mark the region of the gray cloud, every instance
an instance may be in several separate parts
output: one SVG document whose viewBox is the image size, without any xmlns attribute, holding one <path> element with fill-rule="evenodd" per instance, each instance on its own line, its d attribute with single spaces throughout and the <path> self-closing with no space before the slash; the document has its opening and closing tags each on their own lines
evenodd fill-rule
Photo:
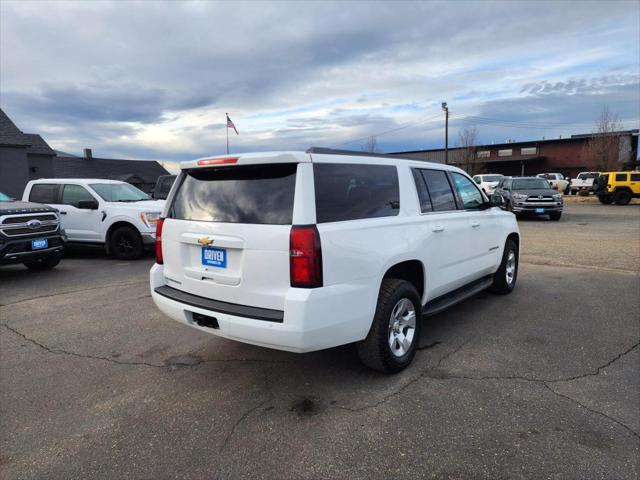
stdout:
<svg viewBox="0 0 640 480">
<path fill-rule="evenodd" d="M 240 149 L 287 148 L 317 144 L 335 144 L 438 114 L 440 100 L 456 98 L 452 110 L 523 120 L 580 122 L 594 118 L 600 105 L 607 104 L 626 119 L 638 114 L 630 105 L 637 98 L 638 44 L 638 4 L 631 2 L 513 2 L 497 3 L 473 2 L 337 2 L 126 2 L 74 3 L 0 2 L 0 103 L 24 130 L 46 132 L 49 143 L 76 146 L 91 143 L 110 152 L 162 158 L 184 158 L 219 151 L 224 144 L 223 127 L 200 113 L 230 111 L 243 135 L 233 142 Z M 378 139 L 383 148 L 440 142 L 440 126 L 421 125 Z M 170 132 L 187 141 L 186 147 L 140 144 L 140 135 L 147 126 L 170 125 Z M 501 131 L 500 127 L 485 125 L 481 129 Z"/>
</svg>

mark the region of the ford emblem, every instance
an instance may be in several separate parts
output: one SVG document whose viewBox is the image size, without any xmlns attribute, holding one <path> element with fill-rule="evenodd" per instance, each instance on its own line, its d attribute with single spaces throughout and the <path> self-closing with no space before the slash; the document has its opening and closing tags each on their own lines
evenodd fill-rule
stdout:
<svg viewBox="0 0 640 480">
<path fill-rule="evenodd" d="M 27 227 L 30 229 L 35 230 L 41 227 L 42 223 L 40 220 L 34 219 L 27 222 Z"/>
</svg>

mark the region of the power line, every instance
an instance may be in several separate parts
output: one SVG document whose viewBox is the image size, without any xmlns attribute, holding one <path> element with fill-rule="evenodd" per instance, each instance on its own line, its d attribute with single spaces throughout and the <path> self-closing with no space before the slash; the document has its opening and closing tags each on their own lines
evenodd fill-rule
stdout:
<svg viewBox="0 0 640 480">
<path fill-rule="evenodd" d="M 408 123 L 396 128 L 384 131 L 369 135 L 337 144 L 330 147 L 330 148 L 334 148 L 364 140 L 374 137 L 374 138 L 379 136 L 394 132 L 425 123 L 440 117 L 442 115 L 438 114 L 438 115 L 416 122 Z"/>
</svg>

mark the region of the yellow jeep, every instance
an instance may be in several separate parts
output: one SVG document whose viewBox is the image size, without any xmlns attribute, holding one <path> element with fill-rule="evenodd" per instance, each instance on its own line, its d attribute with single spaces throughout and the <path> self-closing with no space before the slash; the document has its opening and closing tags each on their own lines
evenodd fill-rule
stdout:
<svg viewBox="0 0 640 480">
<path fill-rule="evenodd" d="M 601 203 L 605 204 L 628 205 L 632 198 L 640 198 L 640 172 L 628 172 L 607 172 L 603 173 L 596 179 L 597 183 L 595 189 L 595 193 Z"/>
</svg>

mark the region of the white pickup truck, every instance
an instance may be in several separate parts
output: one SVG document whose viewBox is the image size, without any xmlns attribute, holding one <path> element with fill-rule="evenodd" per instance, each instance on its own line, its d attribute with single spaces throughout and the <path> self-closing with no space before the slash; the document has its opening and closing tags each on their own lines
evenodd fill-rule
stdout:
<svg viewBox="0 0 640 480">
<path fill-rule="evenodd" d="M 572 179 L 570 185 L 570 193 L 574 195 L 581 192 L 590 192 L 594 191 L 595 184 L 595 179 L 599 177 L 599 172 L 580 172 L 575 179 Z"/>
<path fill-rule="evenodd" d="M 543 173 L 536 176 L 540 178 L 545 178 L 550 184 L 552 188 L 562 193 L 568 193 L 569 185 L 569 179 L 565 178 L 563 174 L 559 173 Z"/>
<path fill-rule="evenodd" d="M 146 247 L 152 248 L 155 243 L 155 227 L 164 206 L 165 200 L 151 200 L 149 196 L 132 185 L 119 181 L 100 179 L 41 179 L 28 182 L 23 195 L 23 200 L 50 205 L 59 211 L 62 227 L 66 232 L 68 243 L 104 246 L 107 252 L 119 259 L 132 260 L 140 257 Z"/>
</svg>

